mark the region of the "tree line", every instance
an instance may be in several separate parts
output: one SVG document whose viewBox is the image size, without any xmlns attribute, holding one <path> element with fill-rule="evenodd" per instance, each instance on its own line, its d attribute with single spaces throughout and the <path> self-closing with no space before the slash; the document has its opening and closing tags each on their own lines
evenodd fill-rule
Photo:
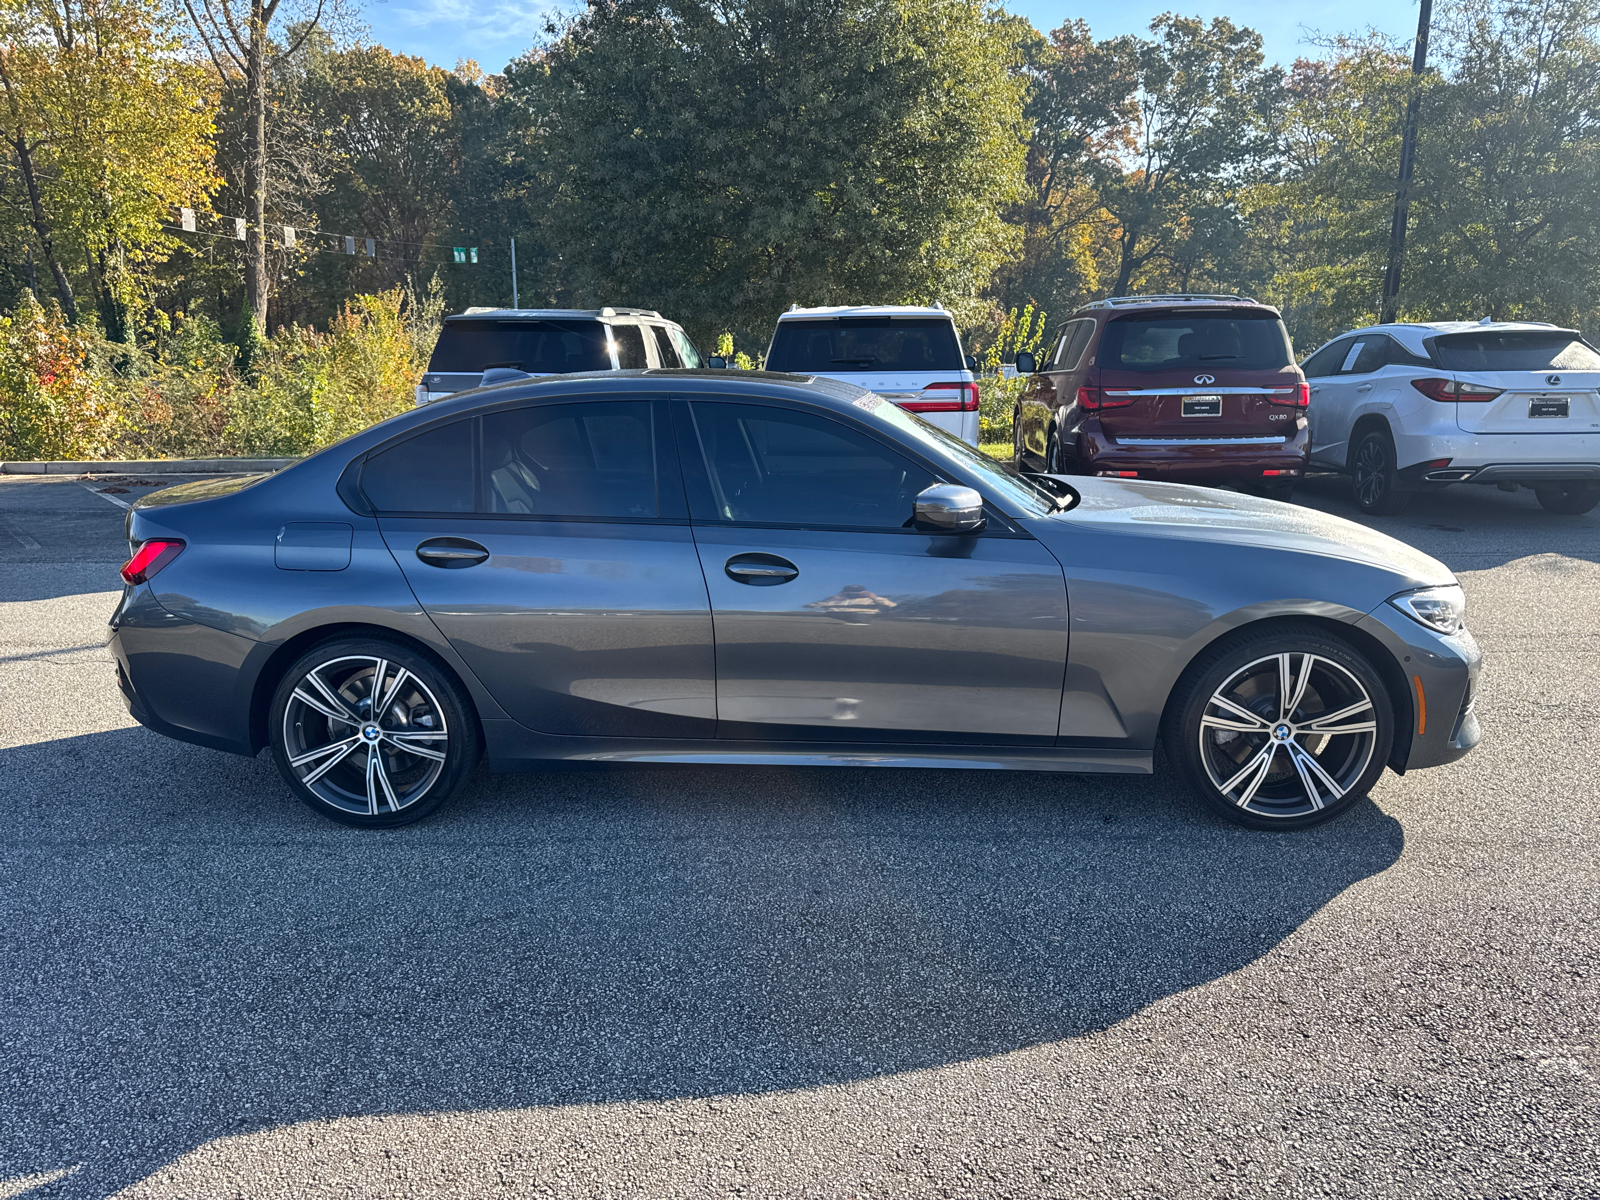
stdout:
<svg viewBox="0 0 1600 1200">
<path fill-rule="evenodd" d="M 159 349 L 179 321 L 204 316 L 248 357 L 279 327 L 328 326 L 354 297 L 439 280 L 446 308 L 511 303 L 510 241 L 514 238 L 521 305 L 653 307 L 683 322 L 704 346 L 728 332 L 742 349 L 760 352 L 778 312 L 792 304 L 940 301 L 956 313 L 976 350 L 994 343 L 1018 308 L 1061 315 L 1089 298 L 1143 291 L 1241 292 L 1282 305 L 1300 349 L 1376 314 L 1388 245 L 1403 115 L 1415 98 L 1420 126 L 1399 312 L 1411 318 L 1517 317 L 1590 325 L 1599 310 L 1600 0 L 1445 0 L 1436 7 L 1429 70 L 1413 76 L 1408 46 L 1373 34 L 1337 37 L 1291 65 L 1267 63 L 1259 34 L 1224 18 L 1156 17 L 1147 36 L 1100 39 L 1079 19 L 1048 32 L 979 0 L 594 0 L 497 74 L 466 61 L 450 71 L 386 49 L 322 4 L 286 12 L 264 0 L 0 0 L 0 311 L 16 310 L 27 290 L 113 344 Z M 455 247 L 476 248 L 478 262 L 455 262 Z"/>
</svg>

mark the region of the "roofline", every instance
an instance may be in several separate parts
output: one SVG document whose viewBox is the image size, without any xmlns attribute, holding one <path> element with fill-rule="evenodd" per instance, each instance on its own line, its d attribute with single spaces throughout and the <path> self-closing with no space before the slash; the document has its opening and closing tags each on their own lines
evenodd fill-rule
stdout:
<svg viewBox="0 0 1600 1200">
<path fill-rule="evenodd" d="M 493 317 L 501 319 L 598 319 L 622 316 L 634 316 L 665 320 L 657 311 L 637 308 L 620 308 L 608 306 L 598 309 L 523 309 L 480 307 L 470 307 L 462 312 L 445 316 L 444 321 Z"/>
<path fill-rule="evenodd" d="M 1087 303 L 1079 310 L 1104 309 L 1145 304 L 1225 302 L 1269 308 L 1273 307 L 1247 296 L 1235 294 L 1171 293 L 1109 297 Z"/>
</svg>

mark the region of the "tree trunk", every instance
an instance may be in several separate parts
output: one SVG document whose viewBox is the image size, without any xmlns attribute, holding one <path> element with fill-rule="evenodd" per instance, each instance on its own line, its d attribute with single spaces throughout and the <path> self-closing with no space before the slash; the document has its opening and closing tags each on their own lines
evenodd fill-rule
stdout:
<svg viewBox="0 0 1600 1200">
<path fill-rule="evenodd" d="M 53 278 L 63 313 L 70 322 L 77 323 L 78 310 L 71 286 L 55 252 L 52 229 L 44 212 L 30 149 L 24 136 L 19 131 L 13 145 L 23 177 L 29 200 L 34 231 L 40 242 L 42 252 Z"/>
<path fill-rule="evenodd" d="M 246 248 L 246 279 L 247 301 L 259 332 L 265 333 L 270 289 L 265 234 L 265 207 L 268 173 L 268 152 L 266 136 L 267 104 L 267 21 L 261 0 L 252 0 L 250 18 L 250 42 L 246 50 L 245 86 L 247 95 L 247 154 L 245 184 L 247 215 Z"/>
<path fill-rule="evenodd" d="M 1135 262 L 1134 253 L 1137 239 L 1137 235 L 1129 231 L 1125 227 L 1121 244 L 1117 280 L 1111 295 L 1115 297 L 1126 296 Z"/>
</svg>

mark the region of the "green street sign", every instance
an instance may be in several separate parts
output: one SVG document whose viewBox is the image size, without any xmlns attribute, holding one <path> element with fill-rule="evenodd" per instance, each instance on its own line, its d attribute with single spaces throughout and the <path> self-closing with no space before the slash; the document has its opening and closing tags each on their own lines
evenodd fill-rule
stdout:
<svg viewBox="0 0 1600 1200">
<path fill-rule="evenodd" d="M 474 264 L 478 263 L 478 247 L 470 247 L 470 262 Z"/>
<path fill-rule="evenodd" d="M 453 261 L 456 263 L 465 263 L 467 260 L 467 252 L 465 247 L 453 247 Z"/>
</svg>

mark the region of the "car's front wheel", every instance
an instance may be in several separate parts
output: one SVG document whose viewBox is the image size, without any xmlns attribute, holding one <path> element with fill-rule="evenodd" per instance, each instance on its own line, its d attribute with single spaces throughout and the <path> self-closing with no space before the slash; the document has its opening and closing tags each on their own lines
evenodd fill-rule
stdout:
<svg viewBox="0 0 1600 1200">
<path fill-rule="evenodd" d="M 1593 484 L 1575 484 L 1563 488 L 1545 487 L 1535 489 L 1535 495 L 1540 506 L 1549 512 L 1564 515 L 1580 515 L 1590 512 L 1600 504 L 1600 487 Z"/>
<path fill-rule="evenodd" d="M 1399 481 L 1394 444 L 1389 434 L 1382 430 L 1374 430 L 1367 433 L 1355 447 L 1351 463 L 1354 480 L 1354 498 L 1358 508 L 1369 515 L 1395 515 L 1407 508 L 1412 494 L 1402 489 Z"/>
<path fill-rule="evenodd" d="M 1194 791 L 1210 808 L 1238 824 L 1264 829 L 1301 829 L 1327 822 L 1357 803 L 1376 781 L 1389 757 L 1394 734 L 1393 706 L 1374 667 L 1350 645 L 1313 627 L 1278 627 L 1232 639 L 1208 653 L 1190 669 L 1171 699 L 1163 732 L 1167 756 Z"/>
<path fill-rule="evenodd" d="M 456 680 L 433 659 L 404 644 L 380 639 L 341 639 L 320 644 L 291 666 L 277 687 L 269 717 L 269 734 L 275 761 L 292 790 L 316 812 L 347 825 L 388 828 L 418 820 L 439 808 L 462 784 L 478 761 L 479 733 L 471 703 Z"/>
</svg>

